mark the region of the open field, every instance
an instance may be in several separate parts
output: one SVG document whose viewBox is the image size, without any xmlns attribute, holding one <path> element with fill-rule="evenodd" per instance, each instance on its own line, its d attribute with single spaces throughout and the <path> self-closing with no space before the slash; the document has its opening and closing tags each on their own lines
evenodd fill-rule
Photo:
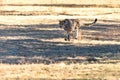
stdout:
<svg viewBox="0 0 120 80">
<path fill-rule="evenodd" d="M 24 4 L 20 5 L 11 5 L 13 1 L 8 5 L 0 5 L 2 6 L 0 14 L 0 63 L 1 61 L 0 68 L 0 80 L 34 80 L 32 79 L 44 80 L 54 79 L 61 80 L 80 80 L 78 79 L 85 80 L 119 80 L 120 78 L 120 21 L 120 11 L 119 4 L 115 5 L 111 4 L 109 6 L 105 4 L 104 5 L 96 4 L 100 6 L 90 5 L 84 5 L 84 9 L 82 5 L 73 5 L 75 6 L 67 5 L 41 5 L 31 5 L 30 3 L 26 6 Z M 98 18 L 98 22 L 94 25 L 90 27 L 86 26 L 81 26 L 80 30 L 82 34 L 82 40 L 73 40 L 69 42 L 64 41 L 65 32 L 61 29 L 60 29 L 58 24 L 59 20 L 66 18 L 77 18 L 81 19 L 81 24 L 91 22 L 96 18 Z M 114 4 L 118 1 L 114 0 Z M 25 3 L 29 3 L 26 0 Z M 17 0 L 15 0 L 17 4 Z"/>
<path fill-rule="evenodd" d="M 2 80 L 6 79 L 8 80 L 15 79 L 13 80 L 22 79 L 20 80 L 28 79 L 32 79 L 30 80 L 37 79 L 48 79 L 46 80 L 53 79 L 87 79 L 98 80 L 100 79 L 115 80 L 119 79 L 120 73 L 119 75 L 120 68 L 119 70 L 120 56 L 120 35 L 119 30 L 120 32 L 119 22 L 120 20 L 116 19 L 104 20 L 106 19 L 99 19 L 99 21 L 95 25 L 91 27 L 83 26 L 81 27 L 82 35 L 83 39 L 78 41 L 74 40 L 70 42 L 68 42 L 64 41 L 64 35 L 65 35 L 63 30 L 59 29 L 58 24 L 58 20 L 62 18 L 59 16 L 5 16 L 0 16 L 2 18 L 0 22 L 1 22 L 0 29 L 0 60 L 1 64 L 0 69 L 0 75 Z M 92 57 L 96 57 L 97 61 L 95 62 L 93 61 L 94 64 L 90 64 L 88 60 L 90 58 L 94 58 Z M 90 22 L 94 19 L 91 20 L 83 18 L 83 22 L 88 21 L 86 22 Z M 69 16 L 69 19 L 70 18 L 74 18 L 77 16 Z M 68 16 L 64 16 L 64 18 L 66 17 L 67 18 Z M 76 63 L 80 63 L 81 64 L 76 64 Z M 49 19 L 52 18 L 54 19 Z"/>
<path fill-rule="evenodd" d="M 120 29 L 119 25 L 119 20 L 105 20 L 99 19 L 99 21 L 95 25 L 91 27 L 83 26 L 81 27 L 82 35 L 82 40 L 74 40 L 70 42 L 68 42 L 64 41 L 64 38 L 65 34 L 63 30 L 58 27 L 58 20 L 60 19 L 59 16 L 46 16 L 48 17 L 42 16 L 1 16 L 1 24 L 0 28 L 1 32 L 0 41 L 1 62 L 4 63 L 34 63 L 38 62 L 37 63 L 44 61 L 49 63 L 59 61 L 61 60 L 66 61 L 68 56 L 72 58 L 81 56 L 86 57 L 96 57 L 103 58 L 105 57 L 110 58 L 119 57 L 115 59 L 119 59 L 120 45 L 120 35 L 119 31 Z M 90 22 L 93 20 L 84 20 L 83 18 L 83 22 Z M 75 17 L 76 16 L 69 16 L 69 18 Z M 82 60 L 78 58 L 77 60 L 80 61 Z M 52 19 L 49 18 L 54 18 Z"/>
</svg>

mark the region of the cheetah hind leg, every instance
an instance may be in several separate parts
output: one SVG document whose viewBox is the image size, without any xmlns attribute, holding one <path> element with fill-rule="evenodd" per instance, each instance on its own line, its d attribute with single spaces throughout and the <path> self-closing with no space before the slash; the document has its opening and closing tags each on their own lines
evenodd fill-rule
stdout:
<svg viewBox="0 0 120 80">
<path fill-rule="evenodd" d="M 74 39 L 78 39 L 78 28 L 74 30 L 76 31 L 73 32 Z"/>
</svg>

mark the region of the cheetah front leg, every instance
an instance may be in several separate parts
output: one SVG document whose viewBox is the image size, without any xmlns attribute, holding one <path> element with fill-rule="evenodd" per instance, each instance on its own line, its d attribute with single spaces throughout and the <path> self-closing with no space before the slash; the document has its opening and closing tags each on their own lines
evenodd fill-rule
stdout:
<svg viewBox="0 0 120 80">
<path fill-rule="evenodd" d="M 70 41 L 70 35 L 69 33 L 65 39 L 65 41 Z"/>
<path fill-rule="evenodd" d="M 72 35 L 72 32 L 67 32 L 67 38 L 66 36 L 65 41 L 70 41 L 72 37 L 73 33 Z"/>
</svg>

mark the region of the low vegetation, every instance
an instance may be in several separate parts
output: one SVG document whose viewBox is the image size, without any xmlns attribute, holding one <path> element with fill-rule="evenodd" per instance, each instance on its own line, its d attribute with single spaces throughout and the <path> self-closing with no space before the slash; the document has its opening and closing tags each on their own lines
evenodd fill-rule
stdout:
<svg viewBox="0 0 120 80">
<path fill-rule="evenodd" d="M 52 79 L 59 80 L 119 80 L 120 78 L 120 66 L 119 68 L 120 64 L 119 63 L 117 64 L 77 64 L 79 63 L 75 64 L 70 64 L 70 65 L 63 63 L 59 63 L 55 64 L 51 64 L 49 65 L 41 64 L 30 64 L 18 65 L 14 65 L 0 64 L 1 68 L 0 66 L 0 74 L 1 80 L 54 80 Z"/>
</svg>

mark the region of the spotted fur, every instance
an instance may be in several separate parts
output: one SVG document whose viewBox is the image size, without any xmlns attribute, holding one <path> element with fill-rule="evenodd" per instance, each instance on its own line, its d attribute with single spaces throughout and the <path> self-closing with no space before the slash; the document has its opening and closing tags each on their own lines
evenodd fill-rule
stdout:
<svg viewBox="0 0 120 80">
<path fill-rule="evenodd" d="M 78 33 L 80 26 L 80 21 L 77 19 L 65 19 L 61 21 L 59 21 L 59 27 L 64 29 L 67 33 L 67 37 L 65 38 L 66 42 L 68 40 L 69 42 L 71 38 L 77 39 L 78 37 Z M 88 26 L 89 25 L 95 24 L 97 21 L 97 19 L 94 19 L 96 20 L 92 23 L 86 24 L 84 24 Z"/>
</svg>

